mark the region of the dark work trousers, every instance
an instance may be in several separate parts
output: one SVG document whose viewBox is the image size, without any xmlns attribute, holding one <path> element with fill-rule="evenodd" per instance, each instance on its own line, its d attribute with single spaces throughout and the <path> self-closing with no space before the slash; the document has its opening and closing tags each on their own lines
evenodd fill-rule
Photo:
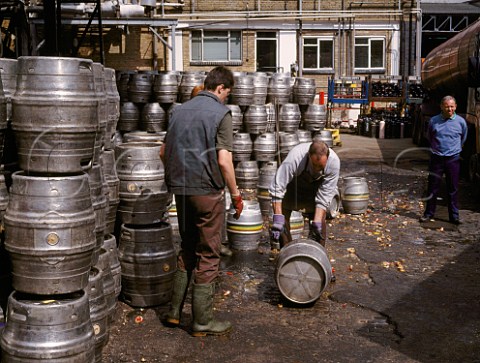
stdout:
<svg viewBox="0 0 480 363">
<path fill-rule="evenodd" d="M 285 222 L 286 231 L 280 235 L 280 246 L 282 247 L 286 244 L 292 241 L 290 230 L 290 222 L 291 212 L 294 210 L 304 210 L 311 222 L 313 219 L 315 211 L 315 198 L 319 188 L 321 188 L 323 180 L 323 175 L 317 178 L 312 178 L 305 168 L 303 172 L 293 178 L 291 182 L 287 186 L 287 190 L 282 202 L 282 213 L 285 217 L 286 223 Z M 326 235 L 326 222 L 324 218 L 322 222 L 322 236 L 323 240 L 320 244 L 325 245 Z"/>
<path fill-rule="evenodd" d="M 431 154 L 429 169 L 428 184 L 428 198 L 424 215 L 428 217 L 432 217 L 435 215 L 437 196 L 440 190 L 443 176 L 445 173 L 446 184 L 448 196 L 447 197 L 447 202 L 449 217 L 450 220 L 455 220 L 459 218 L 458 205 L 458 187 L 460 171 L 460 155 L 448 156 L 440 156 L 433 154 Z"/>
<path fill-rule="evenodd" d="M 175 195 L 179 227 L 179 231 L 181 236 L 181 249 L 178 258 L 178 269 L 190 272 L 194 272 L 195 283 L 200 284 L 205 284 L 210 283 L 218 276 L 220 259 L 221 236 L 221 232 L 225 222 L 225 206 L 221 192 L 214 194 L 195 196 Z"/>
</svg>

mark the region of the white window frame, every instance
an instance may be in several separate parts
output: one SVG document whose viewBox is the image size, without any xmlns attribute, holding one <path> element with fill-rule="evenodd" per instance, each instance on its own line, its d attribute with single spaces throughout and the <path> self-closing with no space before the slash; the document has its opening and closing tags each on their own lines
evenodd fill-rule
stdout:
<svg viewBox="0 0 480 363">
<path fill-rule="evenodd" d="M 190 63 L 193 65 L 212 65 L 216 64 L 221 65 L 242 65 L 242 33 L 240 30 L 236 31 L 224 30 L 208 30 L 198 29 L 200 30 L 195 30 L 190 33 Z M 224 39 L 227 44 L 227 59 L 207 60 L 205 58 L 205 40 L 212 39 L 214 38 L 219 39 Z M 193 59 L 193 48 L 194 32 L 200 32 L 200 59 Z M 232 42 L 238 37 L 232 36 L 232 33 L 235 33 L 239 35 L 240 42 L 238 51 L 239 55 L 239 59 L 232 59 Z M 225 33 L 225 37 L 220 37 L 217 35 L 214 37 L 209 35 L 213 33 Z"/>
<path fill-rule="evenodd" d="M 318 43 L 314 46 L 317 48 L 317 63 L 319 66 L 315 68 L 307 68 L 303 63 L 302 67 L 304 71 L 328 71 L 330 72 L 334 70 L 335 52 L 335 40 L 333 37 L 323 36 L 306 36 L 302 38 L 302 49 L 303 55 L 302 59 L 305 64 L 305 53 L 304 51 L 306 47 L 315 47 L 312 45 L 305 45 L 305 39 L 316 39 Z M 332 67 L 321 67 L 320 64 L 320 49 L 321 51 L 320 44 L 323 41 L 330 41 L 332 46 L 332 57 L 331 61 Z"/>
<path fill-rule="evenodd" d="M 367 67 L 357 67 L 356 60 L 355 61 L 355 72 L 359 72 L 359 73 L 367 71 L 379 71 L 384 72 L 386 69 L 386 38 L 379 36 L 355 36 L 355 54 L 357 54 L 357 47 L 366 47 L 368 54 L 368 63 Z M 382 67 L 372 67 L 372 41 L 382 41 L 383 45 L 382 56 Z M 367 44 L 357 44 L 358 39 L 366 39 L 368 40 Z"/>
</svg>

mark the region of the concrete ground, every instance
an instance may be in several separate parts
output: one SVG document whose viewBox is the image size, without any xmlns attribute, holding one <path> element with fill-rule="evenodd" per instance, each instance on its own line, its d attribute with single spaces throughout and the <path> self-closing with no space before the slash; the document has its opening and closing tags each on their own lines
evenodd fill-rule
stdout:
<svg viewBox="0 0 480 363">
<path fill-rule="evenodd" d="M 186 302 L 180 328 L 167 328 L 162 325 L 161 318 L 167 307 L 135 309 L 119 301 L 108 344 L 103 351 L 103 362 L 196 362 L 295 363 L 336 362 L 467 363 L 480 362 L 480 280 L 479 205 L 465 182 L 461 183 L 461 217 L 464 223 L 458 227 L 447 223 L 444 201 L 439 201 L 438 219 L 423 226 L 417 221 L 423 209 L 422 197 L 426 186 L 428 152 L 415 147 L 409 139 L 382 140 L 347 134 L 341 134 L 342 147 L 334 147 L 342 162 L 342 177 L 354 175 L 363 176 L 368 180 L 370 199 L 367 213 L 360 215 L 341 214 L 328 223 L 327 253 L 336 275 L 336 282 L 330 284 L 315 303 L 300 306 L 290 303 L 280 294 L 275 281 L 276 262 L 270 260 L 269 245 L 265 237 L 256 251 L 236 251 L 233 256 L 222 260 L 221 275 L 215 301 L 216 318 L 230 320 L 235 328 L 228 335 L 220 337 L 194 338 L 189 333 L 191 320 L 190 297 Z"/>
</svg>

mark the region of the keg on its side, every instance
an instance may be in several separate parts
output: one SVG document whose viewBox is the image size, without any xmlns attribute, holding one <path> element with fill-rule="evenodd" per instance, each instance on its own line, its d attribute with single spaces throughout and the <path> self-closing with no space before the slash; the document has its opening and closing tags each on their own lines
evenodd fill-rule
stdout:
<svg viewBox="0 0 480 363">
<path fill-rule="evenodd" d="M 176 270 L 176 255 L 172 240 L 172 233 L 170 225 L 164 222 L 140 227 L 129 227 L 122 225 L 118 249 L 122 278 L 122 291 L 121 295 L 124 301 L 131 306 L 142 307 L 161 305 L 170 301 L 173 287 L 173 277 Z"/>
<path fill-rule="evenodd" d="M 42 295 L 29 295 L 14 291 L 9 297 L 7 309 L 7 322 L 0 338 L 0 345 L 2 349 L 2 362 L 7 363 L 32 362 L 57 363 L 95 363 L 95 347 L 94 332 L 90 317 L 88 296 L 86 292 L 82 290 L 71 294 L 46 296 Z"/>
<path fill-rule="evenodd" d="M 301 304 L 306 304 L 314 302 L 320 297 L 322 292 L 328 285 L 332 276 L 332 268 L 328 257 L 325 248 L 318 243 L 308 239 L 300 239 L 291 242 L 281 249 L 278 258 L 275 273 L 275 277 L 276 283 L 283 297 L 294 303 Z"/>
<path fill-rule="evenodd" d="M 10 200 L 5 215 L 5 246 L 11 257 L 12 263 L 13 287 L 19 291 L 35 294 L 62 294 L 77 291 L 86 287 L 88 282 L 88 274 L 91 264 L 92 255 L 96 242 L 94 231 L 95 227 L 95 217 L 91 198 L 88 178 L 87 174 L 59 177 L 48 177 L 28 176 L 21 170 L 12 175 L 13 182 L 10 191 Z"/>
</svg>

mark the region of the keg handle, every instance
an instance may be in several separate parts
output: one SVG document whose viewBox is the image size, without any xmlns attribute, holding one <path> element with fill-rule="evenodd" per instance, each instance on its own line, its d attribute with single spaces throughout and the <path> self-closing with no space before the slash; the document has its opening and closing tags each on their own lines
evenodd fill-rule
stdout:
<svg viewBox="0 0 480 363">
<path fill-rule="evenodd" d="M 121 234 L 121 239 L 126 239 L 131 240 L 132 238 L 132 233 L 130 231 L 126 230 L 122 230 Z"/>
<path fill-rule="evenodd" d="M 87 69 L 91 72 L 93 72 L 93 68 L 92 64 L 94 64 L 90 61 L 80 61 L 78 67 L 80 71 L 82 68 L 86 68 Z"/>
<path fill-rule="evenodd" d="M 27 320 L 27 312 L 25 311 L 19 311 L 12 309 L 9 312 L 9 316 L 12 320 L 14 319 L 18 321 L 26 322 Z"/>
<path fill-rule="evenodd" d="M 94 158 L 90 159 L 88 163 L 84 165 L 81 165 L 81 169 L 86 172 L 92 168 L 93 164 L 93 159 Z"/>
<path fill-rule="evenodd" d="M 65 260 L 66 256 L 51 256 L 49 257 L 41 257 L 40 260 L 50 265 L 55 265 Z"/>
</svg>

